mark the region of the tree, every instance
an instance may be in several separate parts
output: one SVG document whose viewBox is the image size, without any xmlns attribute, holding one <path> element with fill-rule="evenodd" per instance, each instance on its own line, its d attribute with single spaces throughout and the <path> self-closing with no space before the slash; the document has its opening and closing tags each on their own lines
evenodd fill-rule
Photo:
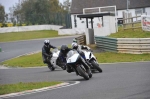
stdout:
<svg viewBox="0 0 150 99">
<path fill-rule="evenodd" d="M 0 23 L 3 23 L 5 20 L 5 13 L 4 6 L 0 4 Z"/>
<path fill-rule="evenodd" d="M 13 10 L 12 18 L 11 18 L 13 21 L 16 20 L 20 23 L 33 24 L 59 24 L 62 22 L 57 22 L 61 20 L 59 17 L 63 16 L 57 13 L 61 13 L 65 12 L 61 5 L 60 5 L 58 0 L 20 0 L 20 2 L 15 5 L 11 10 L 12 12 Z"/>
<path fill-rule="evenodd" d="M 70 0 L 65 0 L 63 3 L 64 9 L 68 12 L 70 12 L 71 2 Z"/>
<path fill-rule="evenodd" d="M 13 24 L 15 26 L 16 25 L 16 21 L 15 17 L 13 13 L 15 8 L 13 7 L 11 7 L 9 8 L 10 12 L 9 14 L 10 20 Z"/>
</svg>

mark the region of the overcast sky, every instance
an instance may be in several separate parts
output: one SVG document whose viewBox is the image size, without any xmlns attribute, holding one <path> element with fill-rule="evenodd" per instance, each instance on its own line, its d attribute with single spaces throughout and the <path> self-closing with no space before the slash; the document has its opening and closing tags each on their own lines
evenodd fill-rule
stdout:
<svg viewBox="0 0 150 99">
<path fill-rule="evenodd" d="M 9 13 L 9 7 L 11 7 L 17 3 L 18 3 L 18 0 L 0 0 L 0 4 L 2 4 L 5 8 L 5 12 L 8 13 Z M 58 1 L 63 2 L 65 0 L 60 0 Z"/>
</svg>

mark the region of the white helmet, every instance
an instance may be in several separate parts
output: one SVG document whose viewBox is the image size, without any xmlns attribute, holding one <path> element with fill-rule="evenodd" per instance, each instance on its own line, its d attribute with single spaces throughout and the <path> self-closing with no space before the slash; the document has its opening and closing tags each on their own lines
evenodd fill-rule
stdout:
<svg viewBox="0 0 150 99">
<path fill-rule="evenodd" d="M 73 42 L 76 43 L 77 43 L 76 37 L 74 40 L 73 38 Z"/>
<path fill-rule="evenodd" d="M 44 43 L 45 46 L 47 47 L 50 43 L 50 41 L 49 40 L 45 40 Z"/>
<path fill-rule="evenodd" d="M 78 44 L 76 43 L 72 43 L 72 49 L 78 49 Z"/>
</svg>

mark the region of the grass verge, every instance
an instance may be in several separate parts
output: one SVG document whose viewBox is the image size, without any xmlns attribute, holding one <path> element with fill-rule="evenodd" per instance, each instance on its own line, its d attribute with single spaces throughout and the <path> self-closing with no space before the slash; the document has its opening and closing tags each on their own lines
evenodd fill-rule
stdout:
<svg viewBox="0 0 150 99">
<path fill-rule="evenodd" d="M 150 61 L 150 54 L 130 54 L 120 53 L 106 52 L 103 52 L 99 53 L 94 53 L 94 54 L 97 58 L 99 63 L 108 63 L 123 62 L 130 62 L 145 61 Z M 43 66 L 46 64 L 43 64 L 42 59 L 41 53 L 42 52 L 31 55 L 27 55 L 16 58 L 9 60 L 6 61 L 1 63 L 2 65 L 14 67 L 32 67 Z"/>
<path fill-rule="evenodd" d="M 133 54 L 119 53 L 107 52 L 104 52 L 100 53 L 94 53 L 94 54 L 97 58 L 99 63 L 108 63 L 123 62 L 130 62 L 145 61 L 150 61 L 150 54 Z"/>
<path fill-rule="evenodd" d="M 40 31 L 33 31 L 23 32 L 19 32 L 5 33 L 0 33 L 0 42 L 14 41 L 21 40 L 36 39 L 41 38 L 45 38 L 58 37 L 58 31 L 50 30 L 42 30 Z"/>
<path fill-rule="evenodd" d="M 21 82 L 16 84 L 12 84 L 2 85 L 0 83 L 0 95 L 2 95 L 12 93 L 19 92 L 27 90 L 38 89 L 39 88 L 51 86 L 56 85 L 61 83 L 63 82 L 35 82 L 23 83 Z"/>
<path fill-rule="evenodd" d="M 150 32 L 148 31 L 142 31 L 141 27 L 140 29 L 137 29 L 133 31 L 132 29 L 127 30 L 123 30 L 120 26 L 119 31 L 120 32 L 110 34 L 108 37 L 117 38 L 150 38 Z"/>
<path fill-rule="evenodd" d="M 17 67 L 31 67 L 44 66 L 45 64 L 43 62 L 42 57 L 42 53 L 40 52 L 38 53 L 37 53 L 29 55 L 24 55 L 20 57 L 15 58 L 2 62 L 1 64 L 6 66 Z"/>
</svg>

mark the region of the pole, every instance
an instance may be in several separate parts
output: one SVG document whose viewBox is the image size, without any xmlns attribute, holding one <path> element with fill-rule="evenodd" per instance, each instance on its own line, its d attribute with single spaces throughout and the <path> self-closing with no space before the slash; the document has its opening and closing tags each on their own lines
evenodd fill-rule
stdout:
<svg viewBox="0 0 150 99">
<path fill-rule="evenodd" d="M 128 0 L 127 1 L 127 19 L 128 17 Z M 128 20 L 127 21 L 128 23 Z"/>
<path fill-rule="evenodd" d="M 128 0 L 127 1 L 127 18 L 128 18 L 129 18 L 128 13 L 129 15 L 129 5 L 130 1 Z M 128 23 L 128 19 L 127 20 Z"/>
<path fill-rule="evenodd" d="M 128 2 L 130 1 L 127 0 L 127 12 L 128 10 Z"/>
</svg>

